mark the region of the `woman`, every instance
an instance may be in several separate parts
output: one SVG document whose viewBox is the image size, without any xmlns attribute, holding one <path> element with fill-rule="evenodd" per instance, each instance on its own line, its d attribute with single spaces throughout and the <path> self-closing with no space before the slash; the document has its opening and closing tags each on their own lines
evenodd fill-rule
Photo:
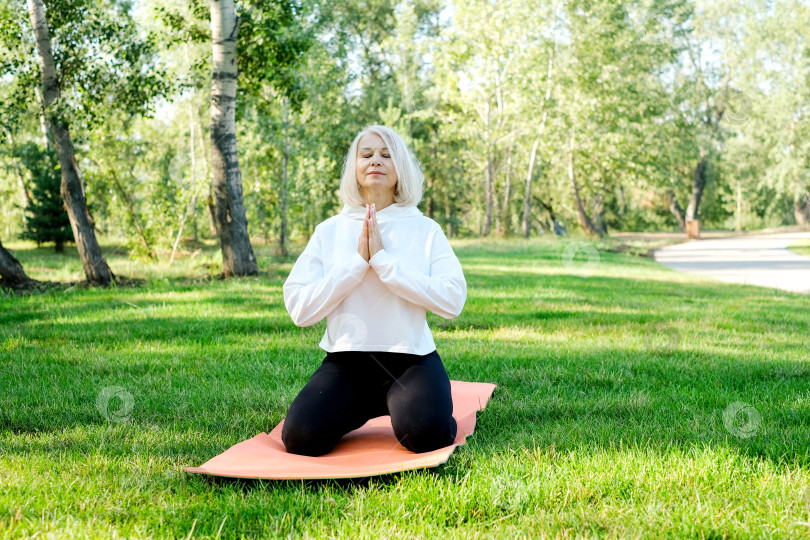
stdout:
<svg viewBox="0 0 810 540">
<path fill-rule="evenodd" d="M 312 456 L 328 454 L 344 434 L 362 426 L 370 418 L 390 414 L 395 435 L 403 446 L 414 452 L 425 452 L 453 444 L 457 428 L 452 412 L 450 383 L 426 321 L 426 309 L 447 319 L 459 316 L 466 299 L 466 284 L 461 266 L 439 225 L 415 208 L 422 198 L 424 179 L 418 163 L 399 134 L 384 126 L 369 126 L 356 136 L 345 159 L 340 188 L 343 211 L 319 224 L 283 286 L 285 305 L 296 326 L 310 326 L 327 317 L 327 328 L 319 346 L 328 353 L 290 407 L 281 433 L 287 452 Z"/>
</svg>

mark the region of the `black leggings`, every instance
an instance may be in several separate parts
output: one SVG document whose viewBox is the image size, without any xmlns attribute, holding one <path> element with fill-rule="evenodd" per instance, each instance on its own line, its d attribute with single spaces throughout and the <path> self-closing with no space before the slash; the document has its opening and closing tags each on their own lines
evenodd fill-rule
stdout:
<svg viewBox="0 0 810 540">
<path fill-rule="evenodd" d="M 402 445 L 413 452 L 425 452 L 451 445 L 455 439 L 457 430 L 456 422 L 452 415 L 453 406 L 449 379 L 437 351 L 424 356 L 399 353 L 347 351 L 327 354 L 322 364 L 314 373 L 290 406 L 282 431 L 282 439 L 288 453 L 317 456 L 330 452 L 344 434 L 362 426 L 368 419 L 390 414 L 395 435 Z"/>
</svg>

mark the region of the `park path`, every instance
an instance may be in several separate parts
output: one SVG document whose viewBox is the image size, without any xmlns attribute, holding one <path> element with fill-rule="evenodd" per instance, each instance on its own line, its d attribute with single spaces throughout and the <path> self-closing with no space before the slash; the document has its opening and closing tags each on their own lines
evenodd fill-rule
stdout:
<svg viewBox="0 0 810 540">
<path fill-rule="evenodd" d="M 779 234 L 764 234 L 726 238 L 716 238 L 701 240 L 694 240 L 664 247 L 655 251 L 655 260 L 662 264 L 679 271 L 709 276 L 727 282 L 771 287 L 793 292 L 810 293 L 810 258 L 801 256 L 785 248 L 804 239 L 810 239 L 810 232 L 792 232 Z"/>
</svg>

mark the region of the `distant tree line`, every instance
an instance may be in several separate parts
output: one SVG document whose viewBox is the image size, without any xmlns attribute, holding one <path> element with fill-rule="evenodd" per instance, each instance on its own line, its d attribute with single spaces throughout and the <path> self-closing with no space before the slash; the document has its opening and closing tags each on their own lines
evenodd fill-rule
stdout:
<svg viewBox="0 0 810 540">
<path fill-rule="evenodd" d="M 97 235 L 125 239 L 133 257 L 174 259 L 179 248 L 215 238 L 223 251 L 223 276 L 256 274 L 259 270 L 251 243 L 272 243 L 285 255 L 291 242 L 306 241 L 316 224 L 339 210 L 337 186 L 344 153 L 357 130 L 370 123 L 388 124 L 404 135 L 423 164 L 427 187 L 420 209 L 443 226 L 448 236 L 530 235 L 576 228 L 599 238 L 617 230 L 697 230 L 701 227 L 752 228 L 810 222 L 810 44 L 810 6 L 797 0 L 718 3 L 704 0 L 616 1 L 599 0 L 493 1 L 384 0 L 313 2 L 283 0 L 235 1 L 0 0 L 0 118 L 5 143 L 0 154 L 1 237 L 76 244 L 89 282 L 104 285 L 116 279 L 99 249 Z"/>
</svg>

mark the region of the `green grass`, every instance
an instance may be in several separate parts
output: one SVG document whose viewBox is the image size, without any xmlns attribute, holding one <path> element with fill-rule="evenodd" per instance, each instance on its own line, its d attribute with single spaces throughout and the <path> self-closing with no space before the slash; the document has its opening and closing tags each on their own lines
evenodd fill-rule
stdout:
<svg viewBox="0 0 810 540">
<path fill-rule="evenodd" d="M 273 259 L 268 248 L 257 247 L 262 276 L 222 281 L 206 278 L 219 270 L 213 246 L 172 266 L 131 263 L 112 247 L 106 248 L 114 272 L 148 280 L 144 288 L 73 289 L 26 296 L 0 296 L 0 537 L 63 537 L 244 538 L 264 536 L 327 537 L 572 537 L 810 537 L 810 311 L 807 297 L 769 289 L 725 284 L 669 271 L 647 258 L 598 250 L 588 244 L 552 239 L 453 242 L 468 279 L 468 302 L 461 317 L 451 321 L 428 315 L 437 345 L 451 378 L 498 383 L 490 405 L 479 414 L 476 432 L 442 467 L 356 482 L 285 482 L 225 480 L 184 473 L 238 442 L 272 429 L 324 355 L 317 347 L 324 326 L 295 328 L 283 307 L 281 286 L 295 258 Z M 77 257 L 12 244 L 31 275 L 41 279 L 82 279 Z M 127 421 L 109 422 L 95 404 L 106 388 L 117 386 L 133 397 L 131 412 L 113 397 L 107 413 L 121 412 Z M 751 407 L 733 417 L 737 402 Z"/>
<path fill-rule="evenodd" d="M 788 249 L 798 254 L 805 256 L 810 257 L 810 241 L 806 240 L 803 240 L 789 247 Z"/>
</svg>

